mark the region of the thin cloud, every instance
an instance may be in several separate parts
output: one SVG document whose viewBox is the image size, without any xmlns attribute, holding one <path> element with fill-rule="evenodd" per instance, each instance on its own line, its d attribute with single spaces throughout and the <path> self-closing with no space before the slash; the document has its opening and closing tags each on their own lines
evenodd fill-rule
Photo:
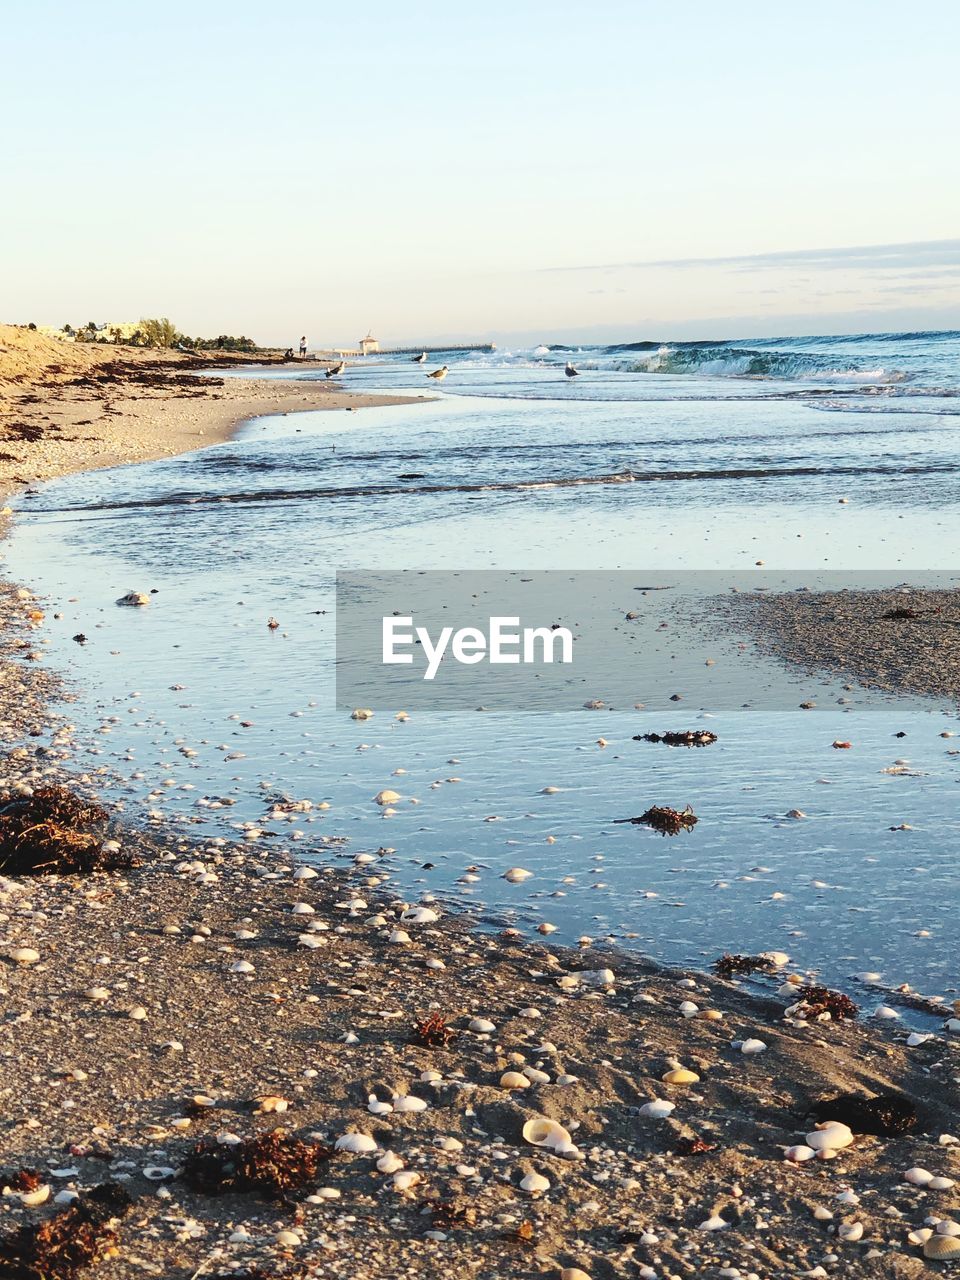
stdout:
<svg viewBox="0 0 960 1280">
<path fill-rule="evenodd" d="M 576 266 L 541 268 L 545 272 L 569 272 L 652 269 L 722 268 L 741 271 L 784 270 L 802 268 L 820 270 L 881 270 L 902 271 L 908 269 L 960 268 L 960 239 L 908 242 L 895 244 L 809 249 L 720 257 L 699 257 L 606 263 Z"/>
</svg>

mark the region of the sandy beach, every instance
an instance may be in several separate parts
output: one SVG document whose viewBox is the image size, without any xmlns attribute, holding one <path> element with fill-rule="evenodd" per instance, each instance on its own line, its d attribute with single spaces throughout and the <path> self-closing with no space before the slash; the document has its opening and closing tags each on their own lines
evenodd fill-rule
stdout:
<svg viewBox="0 0 960 1280">
<path fill-rule="evenodd" d="M 399 899 L 379 865 L 390 849 L 355 849 L 331 826 L 314 851 L 353 859 L 313 865 L 287 842 L 250 827 L 235 839 L 198 840 L 159 821 L 144 829 L 127 825 L 108 770 L 78 777 L 70 755 L 70 727 L 52 707 L 58 679 L 40 666 L 45 613 L 58 607 L 7 585 L 0 594 L 0 720 L 6 742 L 0 817 L 59 783 L 104 803 L 109 826 L 93 821 L 91 838 L 133 866 L 90 874 L 12 874 L 10 843 L 0 845 L 0 1051 L 11 1069 L 4 1085 L 0 1277 L 70 1276 L 77 1270 L 51 1270 L 51 1221 L 72 1237 L 81 1219 L 92 1238 L 90 1276 L 379 1277 L 627 1277 L 920 1276 L 933 1259 L 955 1257 L 957 1057 L 946 1006 L 934 1032 L 910 1032 L 878 994 L 857 1020 L 784 955 L 729 963 L 725 978 L 658 968 L 585 937 L 574 951 L 525 942 L 508 931 L 472 932 L 429 894 Z M 40 426 L 40 438 L 11 441 L 4 483 L 153 457 L 220 439 L 249 414 L 359 404 L 338 392 L 231 381 L 205 388 L 183 382 L 180 364 L 145 360 L 116 385 L 76 386 L 77 370 L 6 384 L 5 423 Z M 121 1186 L 133 1205 L 98 1216 L 96 1187 Z M 265 797 L 265 809 L 295 818 L 308 802 L 293 794 Z M 249 1141 L 282 1127 L 269 1156 Z M 864 1109 L 861 1101 L 894 1094 L 894 1104 Z M 276 1150 L 290 1153 L 281 1177 Z"/>
<path fill-rule="evenodd" d="M 246 367 L 244 360 L 205 352 L 201 355 L 98 344 L 70 344 L 37 335 L 21 327 L 0 324 L 0 500 L 25 485 L 82 470 L 98 469 L 170 456 L 229 439 L 239 424 L 256 416 L 310 410 L 352 411 L 364 407 L 409 403 L 411 398 L 347 393 L 339 383 L 280 384 L 257 377 L 253 368 L 249 378 L 196 377 L 202 369 Z M 281 362 L 271 361 L 272 367 L 286 368 Z"/>
</svg>

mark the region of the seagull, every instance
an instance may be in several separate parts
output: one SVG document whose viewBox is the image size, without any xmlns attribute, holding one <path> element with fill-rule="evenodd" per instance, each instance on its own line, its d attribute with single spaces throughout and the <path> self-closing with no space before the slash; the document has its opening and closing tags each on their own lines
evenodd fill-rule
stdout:
<svg viewBox="0 0 960 1280">
<path fill-rule="evenodd" d="M 412 358 L 412 362 L 416 363 L 421 364 L 425 363 L 427 359 L 427 353 L 424 351 L 419 355 Z"/>
<path fill-rule="evenodd" d="M 442 380 L 446 375 L 448 371 L 448 367 L 445 365 L 440 368 L 429 373 L 426 376 L 431 379 L 438 380 Z"/>
<path fill-rule="evenodd" d="M 341 360 L 337 365 L 325 371 L 325 377 L 329 379 L 338 376 L 344 372 L 346 366 L 345 361 Z"/>
<path fill-rule="evenodd" d="M 568 378 L 572 378 L 579 375 L 579 371 L 575 367 L 572 362 L 567 362 L 565 369 L 565 373 Z"/>
</svg>

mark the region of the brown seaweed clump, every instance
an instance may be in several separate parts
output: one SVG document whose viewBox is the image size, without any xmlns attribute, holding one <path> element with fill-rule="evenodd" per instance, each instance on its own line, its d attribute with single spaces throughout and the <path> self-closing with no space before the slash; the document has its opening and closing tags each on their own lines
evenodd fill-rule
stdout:
<svg viewBox="0 0 960 1280">
<path fill-rule="evenodd" d="M 688 805 L 683 811 L 664 806 L 652 806 L 643 814 L 637 817 L 613 820 L 617 823 L 626 823 L 649 826 L 664 836 L 674 836 L 685 830 L 691 830 L 699 820 Z"/>
<path fill-rule="evenodd" d="M 96 1265 L 116 1250 L 117 1236 L 114 1224 L 127 1213 L 133 1202 L 124 1188 L 112 1183 L 105 1183 L 92 1189 L 67 1209 L 38 1224 L 25 1225 L 0 1238 L 0 1279 L 5 1280 L 73 1280 L 82 1270 Z"/>
<path fill-rule="evenodd" d="M 713 969 L 720 978 L 729 978 L 735 975 L 746 975 L 756 972 L 764 972 L 769 973 L 775 971 L 775 965 L 769 958 L 762 956 L 725 953 L 714 962 Z"/>
<path fill-rule="evenodd" d="M 872 1098 L 850 1093 L 819 1101 L 810 1108 L 810 1113 L 821 1123 L 836 1121 L 846 1124 L 854 1133 L 889 1137 L 903 1135 L 916 1126 L 918 1118 L 915 1105 L 907 1096 L 897 1093 L 883 1093 Z"/>
<path fill-rule="evenodd" d="M 818 985 L 809 985 L 797 987 L 797 1003 L 802 1006 L 803 1015 L 807 1018 L 816 1018 L 824 1014 L 829 1014 L 831 1019 L 837 1021 L 855 1019 L 859 1013 L 859 1007 L 849 996 Z"/>
<path fill-rule="evenodd" d="M 458 1035 L 457 1030 L 448 1024 L 445 1018 L 440 1014 L 435 1012 L 417 1023 L 413 1027 L 412 1042 L 422 1047 L 435 1048 L 447 1047 Z"/>
<path fill-rule="evenodd" d="M 717 741 L 717 735 L 707 730 L 695 731 L 690 730 L 674 732 L 669 731 L 662 734 L 654 733 L 635 735 L 633 740 L 660 743 L 672 747 L 680 746 L 689 747 L 701 747 L 710 745 Z"/>
<path fill-rule="evenodd" d="M 210 1138 L 198 1141 L 188 1155 L 183 1167 L 183 1178 L 192 1189 L 206 1195 L 256 1192 L 270 1199 L 281 1198 L 288 1193 L 314 1186 L 319 1178 L 321 1165 L 331 1158 L 333 1150 L 319 1141 L 305 1142 L 290 1135 L 280 1128 L 232 1145 L 224 1145 Z"/>
<path fill-rule="evenodd" d="M 19 797 L 0 808 L 0 874 L 16 875 L 74 874 L 130 867 L 134 863 L 132 857 L 104 850 L 103 830 L 108 819 L 107 811 L 96 803 L 85 801 L 64 786 L 52 785 L 38 788 L 29 796 Z"/>
</svg>

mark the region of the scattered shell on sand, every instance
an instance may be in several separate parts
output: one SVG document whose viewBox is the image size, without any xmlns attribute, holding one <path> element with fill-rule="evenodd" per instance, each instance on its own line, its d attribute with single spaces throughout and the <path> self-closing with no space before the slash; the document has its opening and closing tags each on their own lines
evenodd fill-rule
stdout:
<svg viewBox="0 0 960 1280">
<path fill-rule="evenodd" d="M 654 1100 L 641 1106 L 639 1110 L 639 1114 L 645 1117 L 659 1120 L 664 1119 L 671 1115 L 676 1108 L 674 1103 L 664 1100 Z"/>
<path fill-rule="evenodd" d="M 38 963 L 41 957 L 39 952 L 35 948 L 23 946 L 18 946 L 10 949 L 7 953 L 8 958 L 12 961 L 17 964 L 28 966 Z"/>
<path fill-rule="evenodd" d="M 952 1235 L 933 1234 L 923 1243 L 923 1254 L 926 1258 L 944 1261 L 960 1257 L 960 1238 Z"/>
<path fill-rule="evenodd" d="M 382 806 L 392 804 L 402 799 L 401 794 L 393 790 L 385 789 L 379 792 L 374 798 L 374 803 Z"/>
<path fill-rule="evenodd" d="M 664 1082 L 673 1085 L 684 1085 L 696 1083 L 700 1081 L 700 1076 L 696 1073 L 690 1070 L 683 1068 L 675 1068 L 665 1073 L 662 1077 Z"/>
<path fill-rule="evenodd" d="M 525 1123 L 522 1130 L 522 1136 L 526 1142 L 537 1147 L 552 1149 L 572 1145 L 571 1135 L 564 1127 L 557 1122 L 545 1117 L 534 1117 Z"/>
<path fill-rule="evenodd" d="M 530 1194 L 537 1194 L 549 1190 L 551 1183 L 546 1177 L 538 1173 L 533 1172 L 524 1176 L 519 1183 L 520 1189 Z"/>
<path fill-rule="evenodd" d="M 369 1134 L 352 1132 L 343 1135 L 336 1140 L 335 1148 L 344 1152 L 359 1154 L 370 1153 L 377 1150 L 377 1143 Z"/>
<path fill-rule="evenodd" d="M 532 877 L 534 873 L 521 867 L 515 867 L 509 869 L 503 873 L 502 878 L 513 884 L 521 883 Z"/>
</svg>

